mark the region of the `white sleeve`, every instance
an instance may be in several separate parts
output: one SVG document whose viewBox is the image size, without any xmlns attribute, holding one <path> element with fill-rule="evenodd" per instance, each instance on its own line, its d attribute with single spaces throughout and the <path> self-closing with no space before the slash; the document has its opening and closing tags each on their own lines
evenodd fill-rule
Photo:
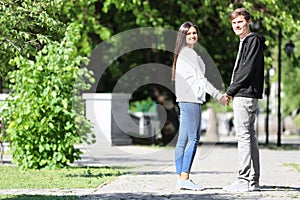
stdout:
<svg viewBox="0 0 300 200">
<path fill-rule="evenodd" d="M 199 55 L 198 60 L 199 64 L 202 71 L 202 72 L 199 70 L 197 71 L 198 73 L 199 81 L 201 85 L 204 89 L 205 93 L 207 93 L 211 96 L 218 99 L 218 100 L 222 98 L 223 95 L 210 83 L 204 75 L 205 71 L 205 64 L 200 56 Z"/>
<path fill-rule="evenodd" d="M 217 90 L 206 78 L 205 90 L 209 95 L 217 99 L 218 100 L 220 100 L 221 99 L 223 95 L 221 94 L 219 90 Z"/>
</svg>

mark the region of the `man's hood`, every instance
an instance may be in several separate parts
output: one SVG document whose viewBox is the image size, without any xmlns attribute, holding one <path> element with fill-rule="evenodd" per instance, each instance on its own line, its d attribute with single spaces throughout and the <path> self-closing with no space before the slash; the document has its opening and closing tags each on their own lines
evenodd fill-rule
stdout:
<svg viewBox="0 0 300 200">
<path fill-rule="evenodd" d="M 258 33 L 253 32 L 253 33 L 247 36 L 248 39 L 252 37 L 256 37 L 260 39 L 260 40 L 264 45 L 263 47 L 265 51 L 266 48 L 266 45 L 265 44 L 266 38 L 262 35 Z"/>
</svg>

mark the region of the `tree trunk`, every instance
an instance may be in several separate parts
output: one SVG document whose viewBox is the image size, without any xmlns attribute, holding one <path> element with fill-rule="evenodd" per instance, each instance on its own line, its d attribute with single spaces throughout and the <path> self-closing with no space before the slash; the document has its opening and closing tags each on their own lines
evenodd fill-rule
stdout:
<svg viewBox="0 0 300 200">
<path fill-rule="evenodd" d="M 206 137 L 205 141 L 208 142 L 217 142 L 219 138 L 218 135 L 218 121 L 216 113 L 212 107 L 208 108 L 209 115 L 207 131 L 206 132 Z"/>
<path fill-rule="evenodd" d="M 3 80 L 1 75 L 0 78 L 0 93 L 3 93 Z"/>
<path fill-rule="evenodd" d="M 171 146 L 175 146 L 177 141 L 177 134 L 179 126 L 178 111 L 178 109 L 176 103 L 174 99 L 174 94 L 164 88 L 162 88 L 158 86 L 153 86 L 152 89 L 154 100 L 160 105 L 157 110 L 159 119 L 161 124 L 162 129 L 161 127 L 162 142 L 164 146 L 170 145 Z"/>
</svg>

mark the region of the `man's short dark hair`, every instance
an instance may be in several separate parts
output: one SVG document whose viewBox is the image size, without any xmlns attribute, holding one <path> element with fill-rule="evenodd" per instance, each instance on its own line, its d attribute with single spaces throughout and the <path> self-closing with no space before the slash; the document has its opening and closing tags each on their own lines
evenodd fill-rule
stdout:
<svg viewBox="0 0 300 200">
<path fill-rule="evenodd" d="M 229 16 L 229 18 L 231 21 L 236 18 L 236 17 L 241 15 L 245 17 L 246 21 L 248 21 L 252 18 L 249 12 L 244 8 L 238 8 L 234 10 Z"/>
</svg>

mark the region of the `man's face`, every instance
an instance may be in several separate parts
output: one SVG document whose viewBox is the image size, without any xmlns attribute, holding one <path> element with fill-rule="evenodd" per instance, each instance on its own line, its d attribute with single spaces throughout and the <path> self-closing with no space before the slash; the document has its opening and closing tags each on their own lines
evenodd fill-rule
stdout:
<svg viewBox="0 0 300 200">
<path fill-rule="evenodd" d="M 244 38 L 249 32 L 250 34 L 250 21 L 247 22 L 244 16 L 240 15 L 238 16 L 231 21 L 232 22 L 232 26 L 233 30 L 237 36 L 238 35 L 240 38 Z"/>
</svg>

